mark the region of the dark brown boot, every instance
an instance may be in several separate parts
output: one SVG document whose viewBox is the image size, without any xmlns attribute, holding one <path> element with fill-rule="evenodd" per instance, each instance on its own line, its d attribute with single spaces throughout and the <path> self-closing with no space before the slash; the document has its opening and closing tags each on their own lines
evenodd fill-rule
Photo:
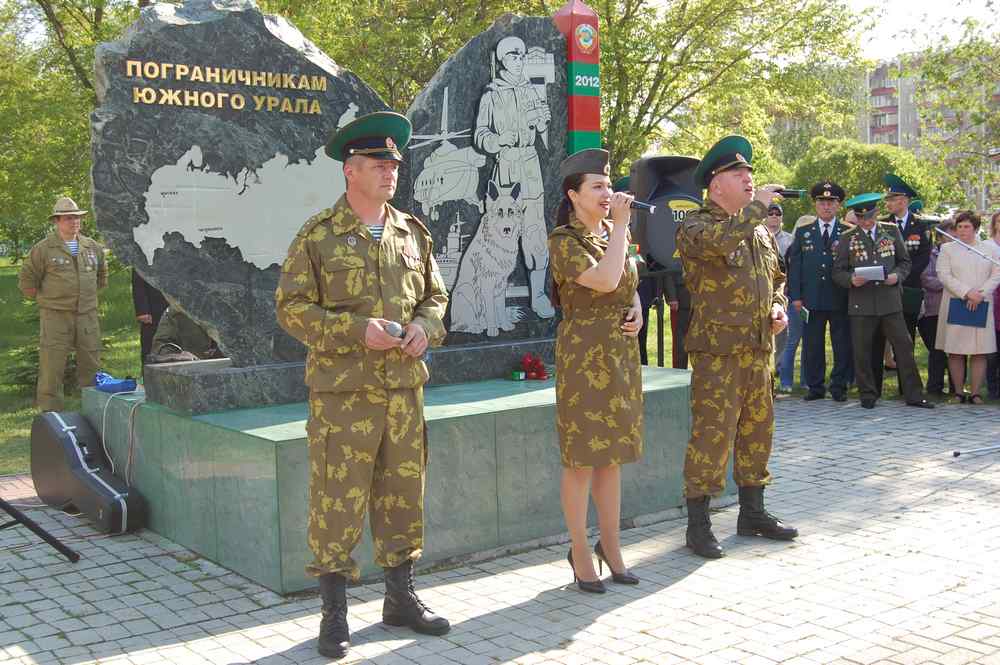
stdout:
<svg viewBox="0 0 1000 665">
<path fill-rule="evenodd" d="M 413 582 L 413 563 L 411 559 L 394 568 L 384 568 L 385 594 L 383 609 L 383 623 L 393 626 L 406 626 L 419 633 L 431 635 L 443 635 L 450 631 L 450 624 L 446 619 L 435 614 L 419 599 L 415 592 Z"/>
<path fill-rule="evenodd" d="M 764 507 L 763 492 L 763 486 L 739 487 L 739 495 L 740 509 L 737 527 L 737 533 L 741 536 L 758 536 L 778 540 L 792 540 L 798 536 L 797 529 L 785 525 L 776 517 L 767 512 Z"/>
<path fill-rule="evenodd" d="M 710 496 L 705 496 L 687 500 L 688 522 L 686 537 L 687 546 L 693 550 L 695 554 L 704 558 L 717 559 L 724 556 L 724 551 L 712 532 L 709 511 Z"/>
<path fill-rule="evenodd" d="M 340 659 L 346 656 L 349 646 L 349 631 L 347 619 L 346 578 L 335 572 L 319 576 L 319 585 L 322 601 L 322 617 L 318 642 L 318 652 L 327 658 Z"/>
</svg>

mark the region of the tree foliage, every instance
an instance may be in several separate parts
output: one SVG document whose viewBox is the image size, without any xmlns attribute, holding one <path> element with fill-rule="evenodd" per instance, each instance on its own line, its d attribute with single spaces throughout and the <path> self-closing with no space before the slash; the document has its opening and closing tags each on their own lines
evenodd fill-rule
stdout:
<svg viewBox="0 0 1000 665">
<path fill-rule="evenodd" d="M 868 192 L 884 192 L 886 188 L 881 179 L 888 173 L 895 173 L 917 191 L 929 210 L 955 194 L 932 167 L 907 150 L 895 146 L 867 144 L 845 139 L 835 140 L 817 137 L 810 143 L 809 147 L 796 164 L 793 174 L 793 181 L 808 190 L 812 185 L 827 179 L 832 179 L 844 189 L 848 197 Z M 786 200 L 782 203 L 786 222 L 793 224 L 798 217 L 804 214 L 815 214 L 812 201 L 807 198 L 797 200 Z"/>
<path fill-rule="evenodd" d="M 594 5 L 601 17 L 602 59 L 602 107 L 605 136 L 612 155 L 613 170 L 641 155 L 654 140 L 673 153 L 690 152 L 693 143 L 698 155 L 724 133 L 754 133 L 763 142 L 762 128 L 771 124 L 755 115 L 785 109 L 790 113 L 827 106 L 834 110 L 840 108 L 825 85 L 818 84 L 811 72 L 821 64 L 856 63 L 857 55 L 850 38 L 868 18 L 852 13 L 845 0 L 677 0 L 665 3 L 648 0 L 603 0 Z"/>
<path fill-rule="evenodd" d="M 930 160 L 956 185 L 965 184 L 980 191 L 990 187 L 994 201 L 1000 201 L 1000 28 L 991 29 L 969 18 L 961 35 L 956 41 L 946 41 L 928 50 L 910 68 L 922 81 L 917 94 L 921 120 L 921 146 Z"/>
<path fill-rule="evenodd" d="M 133 19 L 137 8 L 134 2 L 12 1 L 0 4 L 0 240 L 10 246 L 15 257 L 49 230 L 48 217 L 56 196 L 69 195 L 86 209 L 90 200 L 90 169 L 89 118 L 95 102 L 92 86 L 94 45 L 111 38 Z M 85 233 L 93 231 L 92 216 L 85 219 Z"/>
</svg>

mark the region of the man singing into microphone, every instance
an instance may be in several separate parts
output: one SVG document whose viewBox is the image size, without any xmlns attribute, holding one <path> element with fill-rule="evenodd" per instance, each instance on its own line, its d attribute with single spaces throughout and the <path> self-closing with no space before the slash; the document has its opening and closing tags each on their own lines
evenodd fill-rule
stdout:
<svg viewBox="0 0 1000 665">
<path fill-rule="evenodd" d="M 688 214 L 677 232 L 676 240 L 692 302 L 692 317 L 685 341 L 693 369 L 691 384 L 692 433 L 687 449 L 684 472 L 688 514 L 687 545 L 698 555 L 709 559 L 723 557 L 723 551 L 711 529 L 708 501 L 724 491 L 729 448 L 734 448 L 734 478 L 739 488 L 740 510 L 737 529 L 738 535 L 757 535 L 779 540 L 793 540 L 799 533 L 764 510 L 763 487 L 771 480 L 767 467 L 773 436 L 773 409 L 770 368 L 774 336 L 787 326 L 783 273 L 779 266 L 777 244 L 762 222 L 779 186 L 771 184 L 755 192 L 752 175 L 752 146 L 743 136 L 728 136 L 712 147 L 695 170 L 694 181 L 709 190 L 705 206 Z"/>
</svg>

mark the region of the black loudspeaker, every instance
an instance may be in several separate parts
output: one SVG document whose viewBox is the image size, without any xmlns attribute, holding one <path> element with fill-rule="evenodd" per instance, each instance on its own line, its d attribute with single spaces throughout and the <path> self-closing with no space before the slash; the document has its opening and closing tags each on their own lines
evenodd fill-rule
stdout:
<svg viewBox="0 0 1000 665">
<path fill-rule="evenodd" d="M 31 473 L 38 496 L 47 505 L 61 510 L 82 512 L 88 516 L 98 530 L 110 534 L 120 534 L 140 528 L 144 525 L 146 517 L 146 504 L 141 495 L 109 470 L 110 465 L 104 454 L 99 436 L 87 420 L 79 413 L 46 412 L 39 415 L 33 421 L 31 433 Z"/>
<path fill-rule="evenodd" d="M 702 207 L 702 187 L 695 183 L 693 175 L 699 163 L 698 159 L 679 156 L 642 158 L 631 165 L 630 186 L 637 199 L 657 206 L 653 214 L 641 211 L 634 212 L 633 240 L 638 243 L 643 254 L 651 254 L 655 260 L 669 270 L 681 271 L 680 258 L 676 255 L 675 240 L 676 229 L 689 211 Z"/>
</svg>

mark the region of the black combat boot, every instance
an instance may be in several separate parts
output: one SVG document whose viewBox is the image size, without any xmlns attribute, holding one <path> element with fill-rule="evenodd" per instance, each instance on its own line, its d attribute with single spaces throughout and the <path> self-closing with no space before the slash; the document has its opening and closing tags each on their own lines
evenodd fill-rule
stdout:
<svg viewBox="0 0 1000 665">
<path fill-rule="evenodd" d="M 329 573 L 319 576 L 319 585 L 322 601 L 322 617 L 318 642 L 318 650 L 320 654 L 328 658 L 339 659 L 346 656 L 349 646 L 349 631 L 347 619 L 346 578 L 338 573 Z"/>
<path fill-rule="evenodd" d="M 711 523 L 709 515 L 709 507 L 710 497 L 706 495 L 695 499 L 687 499 L 688 523 L 686 537 L 687 546 L 693 550 L 698 556 L 711 559 L 717 559 L 724 556 L 724 551 L 711 530 Z"/>
<path fill-rule="evenodd" d="M 393 626 L 406 626 L 419 633 L 434 635 L 444 635 L 451 629 L 448 620 L 433 613 L 416 595 L 413 582 L 413 563 L 411 559 L 396 567 L 384 569 L 385 593 L 383 609 L 383 623 Z"/>
<path fill-rule="evenodd" d="M 797 529 L 785 525 L 777 518 L 765 510 L 763 496 L 764 486 L 752 486 L 750 487 L 739 487 L 739 497 L 740 509 L 737 527 L 737 533 L 741 536 L 760 536 L 777 540 L 792 540 L 798 536 Z"/>
</svg>

